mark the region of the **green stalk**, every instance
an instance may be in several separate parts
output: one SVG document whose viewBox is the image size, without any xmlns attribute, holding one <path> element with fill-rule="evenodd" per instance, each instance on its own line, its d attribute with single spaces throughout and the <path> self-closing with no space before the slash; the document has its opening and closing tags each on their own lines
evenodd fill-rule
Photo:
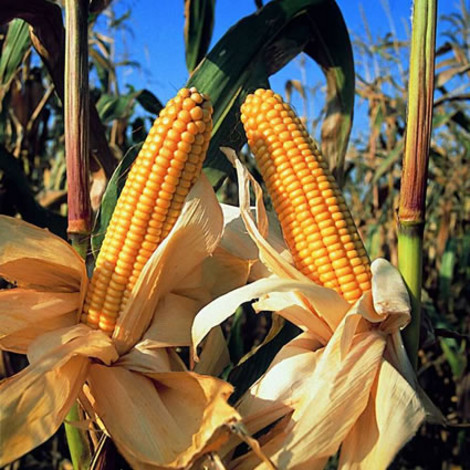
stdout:
<svg viewBox="0 0 470 470">
<path fill-rule="evenodd" d="M 67 442 L 74 470 L 82 470 L 89 469 L 92 456 L 89 442 L 85 431 L 80 429 L 69 423 L 80 422 L 83 418 L 79 403 L 76 401 L 66 416 L 66 421 L 64 424 Z"/>
<path fill-rule="evenodd" d="M 399 267 L 410 294 L 412 306 L 412 319 L 410 325 L 405 329 L 403 339 L 412 364 L 416 369 L 419 339 L 422 275 L 422 252 L 425 217 L 425 202 L 434 91 L 435 45 L 437 0 L 415 0 L 413 9 L 407 118 L 406 136 L 398 215 L 398 255 Z"/>
<path fill-rule="evenodd" d="M 88 13 L 88 0 L 66 0 L 65 5 L 66 34 L 64 108 L 65 132 L 65 146 L 67 173 L 68 194 L 67 198 L 68 206 L 68 226 L 67 231 L 72 244 L 79 254 L 85 259 L 88 248 L 89 236 L 91 225 L 91 206 L 89 192 L 89 104 L 88 81 L 88 27 L 87 23 Z M 77 401 L 72 407 L 66 418 L 65 427 L 67 441 L 74 470 L 84 470 L 89 468 L 91 460 L 91 450 L 86 431 L 74 426 L 68 422 L 79 422 L 82 418 L 82 413 Z"/>
</svg>

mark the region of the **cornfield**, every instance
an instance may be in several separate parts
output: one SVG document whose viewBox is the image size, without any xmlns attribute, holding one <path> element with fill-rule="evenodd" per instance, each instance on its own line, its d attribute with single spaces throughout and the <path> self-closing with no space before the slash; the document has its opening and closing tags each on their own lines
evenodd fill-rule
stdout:
<svg viewBox="0 0 470 470">
<path fill-rule="evenodd" d="M 166 105 L 157 88 L 137 89 L 120 71 L 141 65 L 115 53 L 120 36 L 131 27 L 132 8 L 120 16 L 119 0 L 3 0 L 0 10 L 0 242 L 0 467 L 7 469 L 365 469 L 470 469 L 470 48 L 470 8 L 463 0 L 450 14 L 436 17 L 436 0 L 414 0 L 409 37 L 404 41 L 393 29 L 382 37 L 375 36 L 364 13 L 364 31 L 348 30 L 348 20 L 334 0 L 276 0 L 252 2 L 252 11 L 214 41 L 215 0 L 190 0 L 171 6 L 183 14 L 187 79 Z M 285 69 L 293 74 L 275 91 L 270 83 Z M 319 81 L 310 79 L 310 67 L 317 69 Z M 171 64 L 156 64 L 162 74 Z"/>
</svg>

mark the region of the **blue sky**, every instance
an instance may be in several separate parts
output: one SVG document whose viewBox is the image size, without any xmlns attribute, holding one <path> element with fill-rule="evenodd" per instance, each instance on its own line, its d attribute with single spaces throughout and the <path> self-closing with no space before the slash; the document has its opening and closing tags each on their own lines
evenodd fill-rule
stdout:
<svg viewBox="0 0 470 470">
<path fill-rule="evenodd" d="M 180 87 L 184 85 L 188 77 L 185 60 L 183 32 L 184 20 L 183 0 L 119 0 L 114 3 L 117 14 L 131 10 L 131 16 L 127 23 L 129 30 L 117 35 L 116 53 L 118 57 L 126 57 L 141 64 L 141 68 L 124 67 L 120 68 L 120 85 L 131 84 L 137 89 L 146 88 L 153 92 L 163 103 L 170 99 Z M 337 0 L 350 33 L 365 36 L 364 16 L 367 20 L 373 38 L 381 37 L 394 28 L 399 38 L 404 39 L 408 36 L 410 28 L 411 8 L 411 0 Z M 255 0 L 216 0 L 215 24 L 212 45 L 234 24 L 243 17 L 255 12 Z M 308 59 L 303 73 L 298 60 L 294 60 L 271 78 L 271 87 L 283 95 L 286 79 L 304 80 L 310 87 L 322 81 L 322 74 L 312 60 Z M 438 15 L 447 14 L 458 9 L 460 0 L 442 0 L 438 4 Z M 317 111 L 319 103 L 310 102 L 309 113 L 311 118 Z"/>
</svg>

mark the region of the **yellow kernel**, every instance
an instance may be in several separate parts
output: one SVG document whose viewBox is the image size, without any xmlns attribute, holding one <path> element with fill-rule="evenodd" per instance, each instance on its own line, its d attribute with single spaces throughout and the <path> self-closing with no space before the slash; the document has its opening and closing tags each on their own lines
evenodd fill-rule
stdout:
<svg viewBox="0 0 470 470">
<path fill-rule="evenodd" d="M 357 282 L 361 284 L 362 283 L 368 282 L 370 281 L 370 277 L 367 271 L 356 276 L 356 278 Z"/>
<path fill-rule="evenodd" d="M 186 123 L 182 120 L 176 120 L 173 124 L 173 129 L 179 133 L 182 133 L 186 128 Z"/>
<path fill-rule="evenodd" d="M 334 269 L 341 268 L 348 266 L 349 266 L 349 260 L 346 258 L 342 258 L 337 260 L 332 261 L 332 264 Z"/>
<path fill-rule="evenodd" d="M 367 291 L 371 289 L 371 285 L 370 281 L 366 282 L 363 282 L 359 284 L 360 289 L 363 291 Z"/>
<path fill-rule="evenodd" d="M 196 106 L 196 102 L 190 98 L 186 98 L 183 102 L 182 108 L 189 111 L 195 107 Z"/>
<path fill-rule="evenodd" d="M 190 111 L 191 118 L 194 120 L 201 120 L 203 117 L 203 111 L 201 107 L 197 106 L 193 108 Z"/>
<path fill-rule="evenodd" d="M 203 97 L 198 93 L 197 92 L 195 88 L 190 89 L 191 93 L 190 98 L 197 104 L 201 104 L 203 101 Z"/>
<path fill-rule="evenodd" d="M 367 270 L 365 266 L 361 264 L 362 265 L 355 266 L 352 268 L 354 273 L 357 275 L 355 276 L 357 276 L 363 273 L 367 272 Z"/>
<path fill-rule="evenodd" d="M 182 123 L 187 123 L 191 121 L 192 117 L 191 118 L 191 114 L 188 110 L 184 109 L 178 112 L 177 118 L 178 120 L 184 122 Z"/>
<path fill-rule="evenodd" d="M 190 144 L 194 143 L 195 139 L 194 134 L 198 133 L 197 132 L 197 128 L 195 132 L 190 132 L 189 129 L 190 126 L 188 126 L 188 131 L 183 132 L 181 135 L 181 140 Z M 193 124 L 195 123 L 191 123 L 189 124 Z M 192 129 L 194 130 L 193 126 Z"/>
<path fill-rule="evenodd" d="M 361 289 L 358 288 L 351 291 L 343 292 L 343 296 L 346 301 L 351 302 L 356 300 L 359 299 L 362 294 L 362 293 Z"/>
</svg>

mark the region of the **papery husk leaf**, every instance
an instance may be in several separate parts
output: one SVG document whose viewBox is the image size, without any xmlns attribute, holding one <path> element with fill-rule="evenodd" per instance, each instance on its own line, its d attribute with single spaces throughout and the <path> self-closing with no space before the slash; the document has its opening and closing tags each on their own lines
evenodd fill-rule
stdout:
<svg viewBox="0 0 470 470">
<path fill-rule="evenodd" d="M 291 467 L 286 462 L 290 458 L 287 452 L 283 461 L 276 465 L 270 460 L 268 465 L 257 456 L 255 452 L 250 452 L 230 462 L 229 470 L 271 470 L 273 464 L 275 469 L 282 470 L 292 469 L 297 470 L 323 470 L 329 458 L 319 458 L 313 457 L 301 463 Z M 259 438 L 259 442 L 262 446 L 260 451 L 269 455 L 273 454 L 277 448 L 282 445 L 282 443 L 288 436 L 288 430 L 286 429 L 289 423 L 290 416 L 287 415 L 273 428 Z"/>
<path fill-rule="evenodd" d="M 259 261 L 259 252 L 258 248 L 249 235 L 243 222 L 239 208 L 225 204 L 221 204 L 224 215 L 224 233 L 219 246 L 239 258 L 251 262 L 250 269 L 249 281 L 253 281 L 259 279 L 267 277 L 272 273 Z M 271 212 L 266 212 L 269 226 L 269 230 L 267 236 L 268 243 L 278 252 L 280 256 L 290 264 L 293 264 L 291 255 L 285 244 L 276 214 Z M 255 213 L 255 208 L 251 208 L 251 213 Z"/>
<path fill-rule="evenodd" d="M 274 315 L 272 319 L 272 325 L 267 335 L 261 343 L 242 357 L 240 361 L 230 372 L 228 379 L 235 387 L 234 393 L 231 397 L 231 403 L 236 403 L 245 393 L 266 371 L 275 357 L 283 347 L 288 342 L 303 332 L 298 327 L 291 323 L 286 321 L 278 315 Z"/>
<path fill-rule="evenodd" d="M 304 331 L 310 331 L 325 344 L 329 340 L 332 335 L 333 331 L 327 322 L 310 309 L 310 304 L 306 302 L 304 296 L 296 292 L 271 292 L 263 297 L 252 305 L 255 312 L 268 311 L 275 312 Z M 347 311 L 341 308 L 338 310 L 342 316 Z"/>
<path fill-rule="evenodd" d="M 306 282 L 284 279 L 268 278 L 270 279 L 262 279 L 237 289 L 216 299 L 200 311 L 195 318 L 192 328 L 192 342 L 194 358 L 197 360 L 197 355 L 195 349 L 210 330 L 213 327 L 220 324 L 232 315 L 238 306 L 245 302 L 256 299 L 274 292 L 289 293 L 293 291 L 299 291 L 312 302 L 315 311 L 327 315 L 331 312 L 343 309 L 345 301 L 333 290 L 318 286 L 310 281 Z M 305 316 L 312 315 L 312 312 L 305 311 Z M 306 317 L 305 322 L 309 321 Z"/>
<path fill-rule="evenodd" d="M 284 462 L 290 458 L 288 454 L 285 455 L 285 459 L 275 466 L 270 459 L 270 465 L 260 461 L 259 457 L 253 452 L 251 452 L 229 463 L 228 470 L 269 470 L 274 467 L 277 470 L 323 470 L 329 458 L 313 458 L 291 467 Z M 266 444 L 261 448 L 261 452 L 266 453 L 269 455 L 284 441 L 287 435 L 285 430 L 280 424 L 259 439 L 261 442 L 265 439 L 267 440 Z M 282 421 L 287 422 L 288 417 Z"/>
<path fill-rule="evenodd" d="M 153 319 L 141 340 L 147 340 L 151 343 L 153 348 L 161 348 L 179 346 L 189 346 L 191 343 L 191 326 L 197 311 L 206 303 L 199 299 L 193 299 L 187 296 L 171 293 L 164 295 L 158 304 Z"/>
<path fill-rule="evenodd" d="M 154 348 L 158 348 L 182 346 L 190 346 L 190 332 L 194 317 L 197 311 L 205 304 L 198 299 L 196 300 L 186 296 L 174 294 L 170 292 L 161 298 L 157 305 L 154 317 L 149 327 L 142 338 L 147 339 L 151 341 Z"/>
<path fill-rule="evenodd" d="M 39 336 L 47 332 L 74 325 L 77 321 L 80 293 L 51 293 L 17 288 L 0 291 L 0 310 L 3 318 L 0 324 L 0 349 L 18 353 L 25 354 L 30 343 Z"/>
<path fill-rule="evenodd" d="M 248 260 L 241 258 L 218 246 L 209 258 L 205 259 L 202 265 L 204 282 L 202 289 L 207 290 L 209 295 L 210 300 L 231 291 L 236 288 L 246 284 L 250 271 L 252 263 Z"/>
<path fill-rule="evenodd" d="M 145 374 L 148 373 L 154 373 L 167 372 L 172 370 L 171 359 L 167 348 L 156 347 L 152 340 L 144 338 L 140 341 L 129 351 L 119 358 L 116 364 L 129 370 Z"/>
<path fill-rule="evenodd" d="M 417 393 L 392 365 L 383 359 L 375 386 L 372 391 L 368 406 L 344 441 L 342 447 L 339 468 L 344 470 L 361 469 L 366 470 L 372 468 L 379 470 L 387 468 L 403 445 L 414 435 L 425 418 L 425 412 Z"/>
<path fill-rule="evenodd" d="M 0 384 L 0 400 L 2 404 L 0 412 L 0 427 L 1 431 L 0 448 L 0 467 L 17 459 L 44 442 L 55 433 L 64 420 L 67 413 L 74 402 L 85 379 L 89 362 L 87 358 L 80 356 L 70 357 L 58 364 L 51 364 L 51 357 L 46 357 L 34 366 L 28 367 L 11 378 L 6 380 Z"/>
<path fill-rule="evenodd" d="M 259 442 L 250 435 L 247 431 L 245 427 L 242 423 L 237 423 L 231 427 L 232 433 L 237 436 L 240 440 L 248 445 L 252 452 L 252 454 L 258 458 L 264 464 L 268 470 L 277 470 L 277 468 L 269 458 L 265 455 L 261 449 Z"/>
<path fill-rule="evenodd" d="M 257 247 L 247 232 L 243 221 L 241 218 L 240 210 L 238 206 L 234 206 L 222 203 L 221 206 L 224 218 L 224 232 L 220 244 L 223 249 L 242 259 L 249 260 L 256 262 L 258 255 L 258 251 Z"/>
<path fill-rule="evenodd" d="M 378 332 L 371 331 L 357 334 L 346 356 L 342 358 L 341 347 L 341 339 L 344 328 L 350 328 L 345 320 L 338 328 L 330 341 L 321 353 L 315 367 L 304 378 L 303 383 L 299 384 L 304 391 L 298 390 L 299 402 L 296 406 L 290 423 L 284 430 L 285 436 L 281 434 L 261 448 L 274 462 L 280 469 L 287 468 L 314 468 L 318 459 L 326 458 L 336 453 L 341 443 L 367 405 L 371 388 L 380 365 L 385 344 L 385 337 Z M 282 361 L 278 365 L 278 378 L 288 371 L 282 372 Z"/>
<path fill-rule="evenodd" d="M 217 327 L 212 329 L 209 333 L 199 356 L 199 362 L 195 364 L 194 371 L 196 373 L 208 375 L 216 377 L 222 373 L 226 366 L 230 364 L 230 356 L 225 338 L 220 327 Z"/>
<path fill-rule="evenodd" d="M 28 357 L 29 361 L 32 365 L 40 361 L 47 356 L 51 356 L 51 360 L 64 361 L 63 357 L 68 354 L 79 355 L 95 358 L 108 365 L 117 360 L 118 356 L 117 352 L 110 338 L 100 330 L 94 330 L 84 324 L 80 323 L 72 327 L 65 328 L 44 334 L 37 338 L 30 346 L 28 350 Z"/>
<path fill-rule="evenodd" d="M 444 426 L 448 424 L 448 420 L 432 401 L 419 384 L 418 379 L 411 363 L 408 357 L 404 343 L 400 332 L 398 331 L 392 334 L 388 341 L 384 356 L 389 363 L 404 377 L 414 390 L 416 390 L 420 398 L 422 404 L 426 412 L 426 421 L 433 424 Z"/>
<path fill-rule="evenodd" d="M 86 270 L 83 261 L 71 246 L 63 240 L 46 230 L 27 223 L 21 220 L 0 215 L 0 233 L 2 233 L 2 239 L 0 243 L 0 276 L 22 287 L 31 287 L 40 290 L 52 290 L 56 292 L 71 292 L 83 290 L 86 282 Z"/>
<path fill-rule="evenodd" d="M 117 323 L 113 338 L 120 354 L 129 350 L 142 336 L 147 329 L 154 315 L 160 300 L 168 293 L 172 291 L 182 294 L 189 281 L 189 288 L 193 288 L 194 280 L 191 275 L 214 250 L 221 236 L 223 227 L 223 216 L 219 205 L 211 186 L 205 176 L 201 176 L 191 190 L 182 212 L 171 232 L 154 253 L 146 264 Z"/>
<path fill-rule="evenodd" d="M 385 341 L 382 336 L 372 332 L 357 335 L 346 357 L 341 361 L 339 341 L 332 340 L 327 346 L 315 372 L 311 374 L 306 382 L 304 401 L 295 411 L 292 417 L 294 425 L 291 431 L 293 437 L 287 445 L 286 451 L 291 450 L 293 457 L 290 463 L 294 465 L 301 462 L 310 456 L 324 457 L 333 455 L 354 423 L 367 405 L 369 395 L 382 355 Z"/>
<path fill-rule="evenodd" d="M 378 258 L 372 262 L 371 266 L 372 280 L 372 296 L 375 310 L 379 316 L 388 315 L 387 324 L 382 326 L 382 330 L 393 331 L 404 328 L 410 321 L 411 317 L 411 308 L 409 295 L 405 284 L 399 272 L 391 263 L 384 259 Z"/>
<path fill-rule="evenodd" d="M 204 452 L 216 449 L 206 448 L 212 443 L 215 436 L 226 425 L 239 419 L 237 412 L 226 403 L 232 389 L 230 385 L 217 379 L 188 372 L 177 372 L 144 376 L 127 370 L 121 367 L 106 367 L 94 364 L 90 367 L 89 378 L 90 390 L 96 401 L 95 406 L 107 429 L 121 453 L 130 461 L 165 468 L 183 468 L 189 465 Z"/>
<path fill-rule="evenodd" d="M 250 420 L 246 424 L 251 433 L 256 433 L 279 418 L 277 408 L 279 403 L 284 404 L 284 414 L 292 411 L 302 397 L 298 395 L 304 393 L 303 383 L 308 375 L 314 371 L 323 349 L 317 340 L 308 333 L 303 333 L 284 346 L 276 356 L 266 372 L 249 390 L 241 399 L 237 405 L 238 410 L 244 419 Z M 274 409 L 275 419 L 270 418 L 271 410 Z M 255 420 L 252 415 L 259 415 L 259 420 Z"/>
<path fill-rule="evenodd" d="M 0 428 L 2 432 L 0 462 L 2 466 L 38 446 L 56 432 L 76 398 L 85 380 L 89 363 L 88 356 L 96 357 L 103 360 L 116 359 L 116 354 L 109 338 L 101 332 L 92 330 L 84 325 L 80 325 L 43 335 L 31 345 L 29 357 L 31 364 L 13 377 L 7 379 L 0 384 L 0 401 L 2 405 L 0 412 Z"/>
</svg>

